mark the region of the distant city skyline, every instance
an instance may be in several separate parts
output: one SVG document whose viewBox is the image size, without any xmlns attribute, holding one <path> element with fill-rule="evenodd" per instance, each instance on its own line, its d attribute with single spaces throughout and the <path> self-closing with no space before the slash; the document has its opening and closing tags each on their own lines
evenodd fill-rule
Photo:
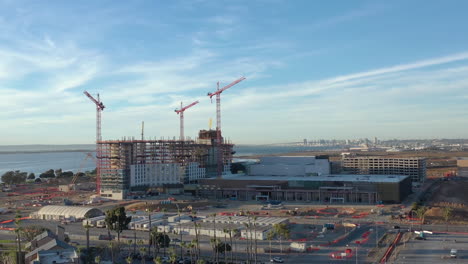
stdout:
<svg viewBox="0 0 468 264">
<path fill-rule="evenodd" d="M 104 105 L 102 134 L 104 139 L 119 139 L 123 137 L 140 137 L 141 122 L 145 120 L 145 135 L 149 138 L 179 138 L 179 120 L 175 110 L 182 100 L 185 105 L 197 100 L 201 102 L 185 112 L 185 136 L 195 138 L 199 129 L 207 129 L 210 117 L 216 125 L 215 103 L 211 103 L 206 94 L 215 90 L 217 80 L 224 86 L 242 76 L 248 78 L 222 94 L 222 135 L 237 144 L 265 144 L 313 139 L 407 139 L 468 138 L 468 110 L 465 105 L 468 98 L 468 36 L 466 32 L 468 1 L 282 1 L 211 1 L 207 0 L 118 2 L 112 1 L 51 1 L 43 2 L 0 0 L 0 89 L 1 145 L 46 144 L 92 144 L 95 140 L 95 107 L 83 94 L 84 89 L 93 94 L 100 93 Z"/>
</svg>

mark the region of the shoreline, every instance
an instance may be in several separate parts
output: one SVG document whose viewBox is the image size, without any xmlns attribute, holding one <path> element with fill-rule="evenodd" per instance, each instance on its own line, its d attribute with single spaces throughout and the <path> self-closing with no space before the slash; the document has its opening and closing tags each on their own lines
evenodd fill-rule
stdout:
<svg viewBox="0 0 468 264">
<path fill-rule="evenodd" d="M 95 152 L 95 149 L 89 150 L 91 149 L 78 149 L 74 150 L 34 150 L 26 151 L 28 150 L 12 151 L 0 151 L 0 155 L 3 154 L 30 154 L 47 153 L 51 153 L 70 152 Z"/>
</svg>

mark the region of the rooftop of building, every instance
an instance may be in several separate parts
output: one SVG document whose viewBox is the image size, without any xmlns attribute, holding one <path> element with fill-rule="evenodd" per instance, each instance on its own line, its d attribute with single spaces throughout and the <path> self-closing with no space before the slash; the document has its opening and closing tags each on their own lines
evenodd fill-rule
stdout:
<svg viewBox="0 0 468 264">
<path fill-rule="evenodd" d="M 224 180 L 233 180 L 256 181 L 260 180 L 277 181 L 315 181 L 313 182 L 321 181 L 325 182 L 330 181 L 357 182 L 389 183 L 397 183 L 402 181 L 410 176 L 405 175 L 367 175 L 345 174 L 337 174 L 317 176 L 306 176 L 302 177 L 296 176 L 289 177 L 283 176 L 251 176 L 231 174 L 231 175 L 222 176 Z"/>
<path fill-rule="evenodd" d="M 345 155 L 344 154 L 343 159 L 378 159 L 397 160 L 397 159 L 404 160 L 426 160 L 426 158 L 424 157 L 408 157 L 390 156 L 357 156 L 351 155 L 347 156 Z"/>
</svg>

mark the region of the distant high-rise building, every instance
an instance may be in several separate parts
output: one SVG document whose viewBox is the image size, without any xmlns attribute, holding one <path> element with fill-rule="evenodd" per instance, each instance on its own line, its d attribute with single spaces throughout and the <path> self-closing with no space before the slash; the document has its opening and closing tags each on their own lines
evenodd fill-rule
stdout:
<svg viewBox="0 0 468 264">
<path fill-rule="evenodd" d="M 378 145 L 378 141 L 377 137 L 374 137 L 374 145 Z"/>
<path fill-rule="evenodd" d="M 303 143 L 305 147 L 306 145 L 307 147 L 308 143 L 307 139 L 303 139 Z"/>
</svg>

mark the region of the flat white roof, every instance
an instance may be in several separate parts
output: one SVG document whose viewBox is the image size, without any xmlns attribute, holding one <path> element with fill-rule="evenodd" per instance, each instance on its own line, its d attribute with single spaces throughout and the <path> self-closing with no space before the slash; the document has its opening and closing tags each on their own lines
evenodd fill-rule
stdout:
<svg viewBox="0 0 468 264">
<path fill-rule="evenodd" d="M 385 183 L 397 183 L 410 176 L 404 175 L 367 175 L 345 174 L 337 174 L 317 176 L 309 176 L 299 177 L 295 176 L 291 177 L 279 176 L 240 176 L 233 174 L 229 175 L 223 176 L 223 179 L 230 180 L 251 180 L 286 181 L 325 181 L 323 182 L 332 181 L 357 182 L 362 182 Z"/>
</svg>

